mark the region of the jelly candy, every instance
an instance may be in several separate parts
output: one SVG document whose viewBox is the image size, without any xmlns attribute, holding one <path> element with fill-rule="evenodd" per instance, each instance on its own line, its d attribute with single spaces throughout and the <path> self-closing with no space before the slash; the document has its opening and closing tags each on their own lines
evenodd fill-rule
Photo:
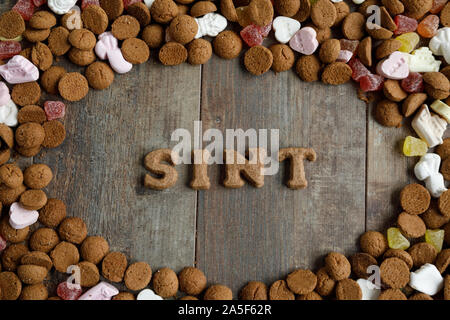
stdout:
<svg viewBox="0 0 450 320">
<path fill-rule="evenodd" d="M 403 146 L 403 151 L 404 155 L 409 157 L 418 156 L 422 156 L 426 154 L 428 150 L 428 147 L 426 142 L 420 139 L 411 136 L 407 136 L 405 139 Z"/>
<path fill-rule="evenodd" d="M 252 25 L 248 25 L 248 26 L 241 30 L 240 34 L 242 38 L 249 47 L 258 46 L 256 45 L 261 45 L 263 41 L 263 37 L 258 26 Z"/>
<path fill-rule="evenodd" d="M 341 50 L 345 50 L 350 51 L 354 54 L 359 44 L 359 42 L 360 41 L 356 40 L 340 39 L 340 44 Z"/>
<path fill-rule="evenodd" d="M 399 49 L 399 51 L 409 53 L 415 49 L 418 44 L 420 40 L 419 34 L 412 32 L 408 33 L 406 33 L 394 38 L 402 43 L 402 45 Z"/>
<path fill-rule="evenodd" d="M 100 6 L 99 0 L 82 0 L 82 4 L 81 6 L 83 10 L 89 5 L 96 5 Z M 125 3 L 127 1 L 124 1 L 124 5 Z"/>
<path fill-rule="evenodd" d="M 434 15 L 428 15 L 427 17 L 420 22 L 418 26 L 417 31 L 419 35 L 425 38 L 431 38 L 435 35 L 436 35 L 440 20 L 438 16 Z"/>
<path fill-rule="evenodd" d="M 424 88 L 423 78 L 421 74 L 416 72 L 410 72 L 407 78 L 406 78 L 401 81 L 401 85 L 402 89 L 409 93 L 416 93 L 423 92 Z"/>
<path fill-rule="evenodd" d="M 432 7 L 430 11 L 430 13 L 435 14 L 439 13 L 442 10 L 446 4 L 448 0 L 434 0 L 433 3 Z"/>
<path fill-rule="evenodd" d="M 44 104 L 44 110 L 47 117 L 48 122 L 49 121 L 62 118 L 65 116 L 65 105 L 63 102 L 59 101 L 46 101 Z"/>
<path fill-rule="evenodd" d="M 35 11 L 35 6 L 33 2 L 33 0 L 18 0 L 17 4 L 11 9 L 18 12 L 23 18 L 23 19 L 27 21 L 30 20 Z"/>
<path fill-rule="evenodd" d="M 18 54 L 22 51 L 22 48 L 20 43 L 15 41 L 1 41 L 0 44 L 0 60 L 8 59 Z"/>
<path fill-rule="evenodd" d="M 82 289 L 80 285 L 79 284 L 75 284 L 69 283 L 66 281 L 64 281 L 57 286 L 57 294 L 61 299 L 66 300 L 76 300 L 80 297 L 82 293 Z"/>
<path fill-rule="evenodd" d="M 399 15 L 395 16 L 394 21 L 397 26 L 397 28 L 394 32 L 395 35 L 398 35 L 406 33 L 413 32 L 417 29 L 418 25 L 418 24 L 417 20 L 408 17 L 403 15 Z"/>
<path fill-rule="evenodd" d="M 265 38 L 268 36 L 272 28 L 272 24 L 268 24 L 268 25 L 262 27 L 258 27 L 260 28 L 261 35 Z"/>
<path fill-rule="evenodd" d="M 444 230 L 436 229 L 437 230 L 433 230 L 427 229 L 425 235 L 425 241 L 430 244 L 434 246 L 439 253 L 442 249 L 444 238 Z"/>
<path fill-rule="evenodd" d="M 392 227 L 387 230 L 387 237 L 389 248 L 394 249 L 396 249 L 405 250 L 409 248 L 410 244 L 409 240 L 404 237 L 401 232 L 399 228 Z"/>
<path fill-rule="evenodd" d="M 47 0 L 33 0 L 33 4 L 37 7 L 39 7 L 47 3 Z"/>
<path fill-rule="evenodd" d="M 383 87 L 384 79 L 382 76 L 373 74 L 367 74 L 369 75 L 362 76 L 359 80 L 360 85 L 360 89 L 366 92 L 378 91 L 379 90 Z"/>
<path fill-rule="evenodd" d="M 127 9 L 128 7 L 129 6 L 136 3 L 141 2 L 143 1 L 140 0 L 123 0 L 124 8 Z"/>
<path fill-rule="evenodd" d="M 6 241 L 0 234 L 0 254 L 6 247 Z"/>
<path fill-rule="evenodd" d="M 370 72 L 360 60 L 356 58 L 352 58 L 349 62 L 348 65 L 351 67 L 352 71 L 352 79 L 358 82 L 359 82 L 360 78 L 362 77 L 370 74 Z"/>
</svg>

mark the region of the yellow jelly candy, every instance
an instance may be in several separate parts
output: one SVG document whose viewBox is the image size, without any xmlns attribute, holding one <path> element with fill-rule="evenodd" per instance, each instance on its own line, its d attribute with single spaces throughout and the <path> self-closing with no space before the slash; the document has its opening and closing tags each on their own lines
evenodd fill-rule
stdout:
<svg viewBox="0 0 450 320">
<path fill-rule="evenodd" d="M 430 244 L 434 246 L 439 253 L 442 249 L 444 238 L 444 234 L 445 234 L 444 230 L 437 229 L 435 230 L 431 230 L 427 229 L 425 235 L 425 241 Z"/>
<path fill-rule="evenodd" d="M 399 49 L 399 51 L 409 53 L 415 49 L 418 44 L 420 40 L 420 38 L 418 34 L 414 32 L 409 32 L 411 33 L 406 33 L 398 36 L 397 38 L 396 36 L 396 40 L 399 40 L 402 44 L 402 45 Z"/>
<path fill-rule="evenodd" d="M 410 247 L 410 243 L 402 234 L 399 228 L 396 228 L 392 227 L 387 230 L 387 236 L 388 244 L 391 249 L 396 249 L 405 250 Z"/>
<path fill-rule="evenodd" d="M 403 148 L 403 152 L 405 156 L 413 157 L 414 156 L 422 156 L 426 154 L 428 150 L 428 147 L 426 142 L 420 139 L 411 136 L 407 136 L 404 141 Z"/>
</svg>

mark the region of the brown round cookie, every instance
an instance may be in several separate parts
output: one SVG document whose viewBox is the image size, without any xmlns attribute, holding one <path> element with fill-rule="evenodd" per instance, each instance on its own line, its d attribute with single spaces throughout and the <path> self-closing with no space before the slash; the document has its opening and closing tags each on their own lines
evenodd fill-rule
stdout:
<svg viewBox="0 0 450 320">
<path fill-rule="evenodd" d="M 40 124 L 36 123 L 28 122 L 30 123 L 21 124 L 17 129 L 15 134 L 15 138 L 17 145 L 21 147 L 28 148 L 36 147 L 41 145 L 45 137 L 45 132 L 43 128 Z"/>
<path fill-rule="evenodd" d="M 402 107 L 402 111 L 405 117 L 408 117 L 415 113 L 416 110 L 420 108 L 426 100 L 428 96 L 424 93 L 413 93 L 408 96 L 403 103 Z"/>
<path fill-rule="evenodd" d="M 56 231 L 50 228 L 40 228 L 33 232 L 30 238 L 29 243 L 30 248 L 34 251 L 38 251 L 40 252 L 47 253 L 54 249 L 56 245 L 61 242 Z"/>
<path fill-rule="evenodd" d="M 282 16 L 291 17 L 293 16 L 299 11 L 300 7 L 300 0 L 277 0 L 279 1 L 274 1 L 274 8 L 278 14 Z"/>
<path fill-rule="evenodd" d="M 45 71 L 51 67 L 53 63 L 53 55 L 51 51 L 48 47 L 48 46 L 40 42 L 38 42 L 32 47 L 31 54 L 31 60 L 41 71 Z"/>
<path fill-rule="evenodd" d="M 178 15 L 178 7 L 174 1 L 170 0 L 155 0 L 152 5 L 150 9 L 151 15 L 153 20 L 158 23 L 162 24 L 166 24 L 168 23 L 174 18 Z"/>
<path fill-rule="evenodd" d="M 444 74 L 450 81 L 450 65 L 449 65 L 445 67 L 440 70 L 441 73 Z"/>
<path fill-rule="evenodd" d="M 194 18 L 190 16 L 186 15 L 179 15 L 173 19 L 170 24 L 169 28 L 169 32 L 171 40 L 182 44 L 186 44 L 192 41 L 197 33 L 198 29 L 198 25 Z"/>
<path fill-rule="evenodd" d="M 15 202 L 17 202 L 17 201 L 20 196 L 26 189 L 27 188 L 23 185 L 18 186 L 20 187 L 14 188 L 9 188 L 4 185 L 0 185 L 0 201 L 4 207 L 4 205 L 10 205 Z M 8 241 L 13 242 L 11 239 Z"/>
<path fill-rule="evenodd" d="M 300 22 L 304 22 L 305 21 L 310 17 L 311 7 L 311 1 L 309 0 L 300 0 L 300 7 L 297 13 L 292 17 Z"/>
<path fill-rule="evenodd" d="M 187 57 L 187 50 L 184 46 L 179 43 L 175 42 L 169 42 L 162 46 L 159 52 L 159 59 L 163 65 L 169 66 L 173 66 L 178 65 L 186 61 Z"/>
<path fill-rule="evenodd" d="M 450 162 L 449 158 L 448 158 L 443 161 L 442 162 L 441 166 L 440 171 L 442 174 L 445 180 L 450 180 Z"/>
<path fill-rule="evenodd" d="M 324 299 L 317 293 L 313 291 L 305 295 L 299 295 L 296 300 L 316 301 L 319 301 Z"/>
<path fill-rule="evenodd" d="M 189 43 L 188 46 L 188 62 L 193 65 L 197 65 L 206 63 L 211 58 L 212 54 L 212 47 L 210 42 L 204 39 L 196 39 Z"/>
<path fill-rule="evenodd" d="M 39 215 L 39 221 L 46 226 L 56 228 L 66 216 L 66 208 L 65 204 L 61 200 L 52 198 L 47 200 L 47 204 L 40 210 Z M 84 256 L 83 259 L 88 260 Z"/>
<path fill-rule="evenodd" d="M 213 44 L 214 52 L 220 57 L 226 59 L 233 59 L 237 57 L 240 53 L 242 49 L 242 40 L 235 32 L 228 30 L 222 32 L 214 39 Z"/>
<path fill-rule="evenodd" d="M 363 38 L 365 33 L 364 31 L 365 25 L 365 16 L 358 12 L 352 12 L 345 18 L 342 24 L 342 32 L 347 39 L 352 40 L 359 40 Z"/>
<path fill-rule="evenodd" d="M 27 253 L 21 257 L 20 263 L 23 265 L 35 265 L 43 267 L 45 267 L 49 272 L 53 265 L 53 264 L 50 258 L 46 253 L 39 251 L 34 251 Z"/>
<path fill-rule="evenodd" d="M 418 238 L 424 236 L 426 231 L 426 226 L 424 222 L 420 217 L 416 215 L 412 215 L 405 212 L 402 212 L 398 217 L 397 224 L 400 228 L 402 232 L 406 237 L 413 238 Z"/>
<path fill-rule="evenodd" d="M 339 55 L 340 49 L 340 41 L 337 39 L 328 39 L 322 43 L 319 53 L 319 57 L 322 62 L 328 64 L 335 62 Z"/>
<path fill-rule="evenodd" d="M 315 290 L 322 296 L 328 296 L 334 291 L 335 285 L 336 282 L 329 276 L 327 272 L 325 267 L 319 269 L 316 274 L 317 278 L 317 284 Z"/>
<path fill-rule="evenodd" d="M 369 35 L 374 39 L 381 40 L 386 40 L 390 39 L 393 35 L 393 32 L 383 27 L 382 27 L 375 25 L 375 28 L 374 26 L 367 23 L 366 26 L 366 30 Z"/>
<path fill-rule="evenodd" d="M 80 248 L 81 257 L 85 260 L 91 262 L 95 264 L 99 264 L 109 251 L 109 245 L 107 241 L 103 237 L 99 236 L 88 236 L 83 242 Z"/>
<path fill-rule="evenodd" d="M 270 0 L 252 0 L 248 6 L 247 11 L 249 19 L 255 24 L 261 26 L 267 26 L 273 21 L 274 11 L 272 3 Z"/>
<path fill-rule="evenodd" d="M 413 266 L 413 261 L 411 256 L 407 251 L 398 249 L 388 249 L 383 256 L 384 259 L 392 258 L 395 257 L 400 259 L 404 261 L 410 270 Z"/>
<path fill-rule="evenodd" d="M 359 241 L 361 250 L 366 253 L 376 258 L 380 257 L 388 248 L 388 243 L 386 237 L 382 233 L 375 231 L 367 231 L 361 236 Z"/>
<path fill-rule="evenodd" d="M 21 124 L 29 122 L 33 122 L 41 124 L 47 120 L 47 118 L 44 110 L 42 107 L 35 105 L 29 105 L 20 109 L 17 116 L 17 121 L 18 119 L 19 124 Z"/>
<path fill-rule="evenodd" d="M 388 289 L 383 291 L 382 291 L 378 298 L 378 300 L 407 300 L 407 297 L 403 294 L 401 290 L 397 289 Z"/>
<path fill-rule="evenodd" d="M 320 62 L 318 58 L 314 55 L 307 56 L 301 56 L 298 60 L 296 64 L 296 72 L 303 81 L 308 82 L 318 81 L 321 68 Z"/>
<path fill-rule="evenodd" d="M 29 188 L 36 189 L 43 189 L 49 184 L 53 177 L 53 174 L 50 168 L 45 164 L 34 164 L 27 168 L 24 172 L 24 182 Z"/>
<path fill-rule="evenodd" d="M 333 62 L 325 67 L 321 77 L 322 82 L 327 84 L 336 85 L 340 85 L 346 83 L 351 80 L 352 73 L 352 69 L 346 63 L 340 62 Z"/>
<path fill-rule="evenodd" d="M 209 287 L 206 291 L 204 295 L 204 300 L 232 300 L 232 293 L 231 289 L 226 286 L 216 284 L 218 285 L 213 285 Z"/>
<path fill-rule="evenodd" d="M 12 163 L 8 163 L 10 164 L 5 164 L 1 166 L 0 167 L 0 182 L 6 185 L 7 187 L 12 188 L 16 188 L 21 186 L 23 182 L 23 173 L 21 169 L 16 165 Z"/>
<path fill-rule="evenodd" d="M 48 291 L 44 284 L 40 283 L 37 284 L 29 285 L 23 288 L 23 289 L 20 296 L 20 300 L 32 300 L 30 301 L 39 300 L 47 300 L 48 296 Z"/>
<path fill-rule="evenodd" d="M 144 29 L 141 36 L 148 46 L 153 49 L 156 48 L 160 47 L 164 40 L 165 36 L 164 28 L 161 25 L 157 24 L 153 24 L 144 28 Z"/>
<path fill-rule="evenodd" d="M 413 260 L 413 264 L 415 268 L 418 268 L 427 263 L 433 264 L 437 256 L 437 252 L 434 246 L 428 243 L 424 242 L 420 242 L 415 244 L 408 249 L 408 252 L 411 256 Z"/>
<path fill-rule="evenodd" d="M 68 56 L 70 61 L 76 65 L 79 66 L 87 66 L 94 62 L 96 60 L 96 56 L 94 50 L 82 50 L 73 47 L 69 52 Z"/>
<path fill-rule="evenodd" d="M 72 46 L 81 50 L 90 50 L 94 48 L 97 40 L 94 34 L 94 33 L 87 29 L 74 29 L 74 30 L 70 32 L 68 39 L 68 40 Z"/>
<path fill-rule="evenodd" d="M 62 273 L 66 273 L 69 266 L 77 264 L 79 261 L 79 254 L 78 250 L 76 246 L 68 242 L 61 242 L 51 251 L 50 256 L 52 260 L 54 266 L 56 270 Z"/>
<path fill-rule="evenodd" d="M 54 95 L 58 94 L 58 84 L 63 75 L 67 72 L 66 71 L 63 67 L 57 66 L 52 66 L 43 73 L 41 77 L 41 82 L 42 87 L 46 92 Z"/>
<path fill-rule="evenodd" d="M 37 104 L 40 99 L 41 95 L 41 90 L 39 84 L 36 82 L 26 82 L 28 83 L 17 84 L 13 87 L 11 95 L 12 100 L 18 105 L 22 106 Z"/>
<path fill-rule="evenodd" d="M 81 262 L 76 265 L 79 267 L 80 271 L 80 285 L 83 287 L 92 287 L 96 285 L 99 281 L 100 280 L 100 276 L 99 271 L 96 265 L 90 262 L 86 261 Z"/>
<path fill-rule="evenodd" d="M 88 94 L 89 88 L 88 82 L 85 77 L 81 74 L 76 72 L 70 72 L 72 73 L 67 73 L 63 75 L 58 84 L 58 89 L 61 96 L 65 99 L 73 102 L 78 101 L 82 99 Z"/>
<path fill-rule="evenodd" d="M 211 1 L 196 1 L 192 7 L 191 6 L 190 15 L 193 17 L 200 17 L 209 13 L 217 11 L 217 8 L 215 4 Z"/>
<path fill-rule="evenodd" d="M 345 279 L 349 277 L 351 272 L 351 265 L 347 258 L 343 255 L 339 253 L 335 252 L 330 252 L 325 258 L 325 265 L 327 273 L 331 278 L 337 281 Z"/>
<path fill-rule="evenodd" d="M 99 0 L 101 8 L 105 11 L 109 19 L 110 20 L 114 20 L 120 16 L 121 16 L 124 10 L 124 5 L 123 0 Z"/>
<path fill-rule="evenodd" d="M 21 194 L 20 199 L 19 201 L 22 207 L 28 210 L 38 210 L 40 209 L 46 204 L 47 200 L 47 196 L 44 191 L 40 190 L 28 190 Z"/>
<path fill-rule="evenodd" d="M 401 127 L 402 123 L 403 117 L 400 112 L 398 104 L 387 99 L 379 101 L 377 104 L 374 111 L 374 116 L 377 121 L 382 125 L 388 127 Z"/>
<path fill-rule="evenodd" d="M 27 28 L 23 34 L 23 36 L 28 42 L 35 43 L 44 41 L 49 37 L 51 30 L 49 29 L 33 29 Z"/>
<path fill-rule="evenodd" d="M 48 29 L 53 27 L 57 24 L 56 18 L 51 12 L 43 10 L 34 13 L 29 21 L 29 26 L 35 29 Z"/>
<path fill-rule="evenodd" d="M 401 14 L 404 12 L 404 6 L 401 0 L 382 0 L 383 7 L 384 6 L 385 6 L 389 13 L 393 16 Z"/>
<path fill-rule="evenodd" d="M 195 296 L 200 294 L 206 287 L 207 280 L 205 275 L 200 269 L 193 267 L 185 267 L 179 274 L 178 276 L 180 291 L 185 292 L 186 294 Z"/>
<path fill-rule="evenodd" d="M 396 51 L 400 48 L 402 44 L 399 40 L 393 39 L 389 39 L 382 41 L 380 45 L 377 47 L 375 55 L 377 59 L 382 59 L 389 56 L 392 53 Z"/>
<path fill-rule="evenodd" d="M 325 41 L 331 39 L 332 35 L 331 30 L 332 29 L 328 27 L 326 28 L 320 29 L 313 25 L 307 25 L 313 28 L 316 32 L 317 33 L 316 38 L 319 43 L 320 44 L 321 44 Z"/>
<path fill-rule="evenodd" d="M 263 46 L 259 45 L 250 48 L 245 54 L 244 59 L 244 64 L 247 70 L 254 75 L 261 75 L 267 72 L 271 68 L 273 61 L 273 56 L 271 51 L 267 48 Z"/>
<path fill-rule="evenodd" d="M 124 15 L 117 18 L 112 25 L 111 29 L 114 36 L 119 40 L 123 40 L 137 37 L 140 31 L 140 25 L 137 19 L 130 15 Z"/>
<path fill-rule="evenodd" d="M 108 17 L 106 13 L 100 6 L 94 5 L 88 5 L 82 12 L 81 16 L 83 21 L 84 27 L 90 30 L 97 35 L 101 34 L 107 30 L 108 26 Z"/>
<path fill-rule="evenodd" d="M 337 300 L 361 300 L 362 298 L 362 293 L 361 289 L 359 285 L 355 280 L 349 279 L 345 279 L 338 281 L 338 282 L 336 286 L 336 296 Z"/>
<path fill-rule="evenodd" d="M 112 300 L 136 300 L 135 296 L 131 293 L 127 292 L 120 292 L 120 293 L 113 297 Z"/>
<path fill-rule="evenodd" d="M 279 280 L 274 282 L 271 286 L 269 290 L 269 299 L 272 300 L 293 300 L 296 298 L 295 297 L 294 293 L 290 291 L 285 280 Z"/>
<path fill-rule="evenodd" d="M 19 297 L 22 290 L 22 284 L 20 280 L 15 273 L 6 271 L 0 273 L 0 300 L 17 300 Z"/>
<path fill-rule="evenodd" d="M 296 294 L 302 295 L 307 294 L 311 292 L 315 289 L 317 282 L 317 278 L 315 274 L 309 270 L 297 269 L 288 275 L 286 281 L 288 286 L 290 290 Z"/>
<path fill-rule="evenodd" d="M 364 38 L 359 44 L 357 48 L 357 54 L 363 64 L 367 66 L 372 66 L 372 39 L 369 35 L 369 37 Z"/>
<path fill-rule="evenodd" d="M 29 148 L 24 148 L 17 145 L 16 145 L 15 149 L 21 156 L 26 157 L 31 157 L 35 156 L 40 153 L 41 147 L 40 145 L 35 147 Z"/>
<path fill-rule="evenodd" d="M 444 191 L 441 195 L 438 200 L 438 206 L 440 213 L 446 217 L 450 217 L 450 191 Z"/>
<path fill-rule="evenodd" d="M 2 265 L 4 270 L 9 271 L 15 271 L 22 257 L 29 252 L 28 248 L 25 245 L 21 244 L 11 244 L 3 250 L 1 258 Z"/>
<path fill-rule="evenodd" d="M 102 262 L 102 275 L 108 280 L 114 282 L 121 282 L 123 279 L 125 271 L 126 271 L 128 262 L 126 257 L 123 253 L 119 252 L 109 252 L 104 258 Z"/>
<path fill-rule="evenodd" d="M 76 244 L 81 244 L 87 235 L 87 228 L 85 222 L 81 218 L 77 217 L 68 217 L 63 220 L 59 226 L 58 231 L 60 236 L 63 241 L 67 241 Z"/>
<path fill-rule="evenodd" d="M 435 151 L 441 158 L 441 160 L 445 160 L 446 158 L 450 156 L 450 138 L 445 138 L 443 141 L 443 143 L 437 146 L 435 150 Z"/>
<path fill-rule="evenodd" d="M 8 39 L 14 39 L 20 36 L 25 30 L 25 23 L 23 17 L 16 11 L 13 10 L 2 13 L 0 17 L 0 37 Z"/>
<path fill-rule="evenodd" d="M 43 147 L 50 148 L 55 148 L 62 144 L 65 139 L 66 135 L 66 131 L 64 125 L 60 122 L 56 120 L 50 120 L 52 121 L 44 122 L 43 126 L 45 133 L 45 138 L 42 144 Z"/>
<path fill-rule="evenodd" d="M 321 29 L 333 26 L 336 20 L 337 16 L 337 12 L 335 7 L 330 0 L 318 0 L 312 5 L 311 12 L 311 18 L 313 22 L 317 27 Z"/>
<path fill-rule="evenodd" d="M 344 1 L 339 2 L 333 3 L 336 9 L 336 18 L 335 22 L 333 26 L 338 26 L 345 18 L 349 13 L 350 15 L 350 8 L 346 2 Z"/>
<path fill-rule="evenodd" d="M 235 5 L 234 4 L 233 0 L 223 0 L 221 1 L 220 2 L 220 11 L 223 16 L 229 21 L 233 22 L 237 22 L 238 18 Z"/>
<path fill-rule="evenodd" d="M 367 253 L 355 253 L 357 254 L 353 254 L 350 258 L 350 261 L 352 269 L 352 272 L 359 278 L 367 279 L 370 274 L 367 269 L 371 266 L 376 266 L 378 265 L 377 261 L 374 257 Z"/>
<path fill-rule="evenodd" d="M 172 269 L 168 268 L 162 268 L 155 273 L 153 277 L 153 287 L 156 294 L 164 298 L 167 298 L 175 296 L 178 290 L 179 284 L 178 279 L 176 273 Z"/>
<path fill-rule="evenodd" d="M 436 259 L 435 265 L 436 267 L 442 275 L 445 272 L 450 264 L 450 249 L 443 249 L 438 255 Z"/>
<path fill-rule="evenodd" d="M 249 25 L 254 24 L 249 17 L 248 10 L 248 6 L 242 6 L 236 8 L 237 21 L 238 23 L 241 27 L 245 27 Z"/>
<path fill-rule="evenodd" d="M 405 14 L 410 17 L 414 19 L 418 20 L 424 16 L 424 15 L 430 11 L 433 5 L 433 0 L 402 0 L 405 10 Z"/>
<path fill-rule="evenodd" d="M 145 27 L 149 24 L 151 20 L 151 16 L 149 8 L 143 3 L 141 2 L 137 2 L 127 7 L 127 13 L 135 18 L 139 21 L 141 27 Z"/>
<path fill-rule="evenodd" d="M 414 294 L 407 299 L 409 300 L 433 300 L 433 298 L 428 295 L 424 293 L 416 293 Z"/>
<path fill-rule="evenodd" d="M 121 48 L 122 53 L 125 59 L 129 62 L 133 64 L 141 64 L 145 62 L 149 59 L 150 53 L 149 47 L 147 45 L 143 40 L 136 38 L 129 38 L 124 41 Z"/>
<path fill-rule="evenodd" d="M 420 216 L 428 229 L 438 229 L 440 228 L 447 223 L 450 222 L 450 216 L 445 216 L 440 213 L 437 203 L 437 201 L 432 201 L 429 208 Z"/>
<path fill-rule="evenodd" d="M 269 47 L 269 49 L 272 53 L 273 58 L 273 62 L 271 67 L 274 72 L 283 72 L 288 70 L 292 68 L 295 62 L 295 56 L 293 50 L 288 46 L 284 44 L 274 44 Z"/>
<path fill-rule="evenodd" d="M 35 284 L 43 282 L 43 281 L 47 275 L 48 271 L 45 267 L 34 265 L 22 265 L 17 267 L 17 274 L 21 281 L 25 284 Z"/>
<path fill-rule="evenodd" d="M 388 258 L 383 261 L 380 266 L 380 274 L 382 282 L 389 287 L 395 289 L 399 289 L 404 287 L 408 284 L 410 277 L 410 273 L 409 268 L 405 262 L 401 259 L 394 257 Z"/>
<path fill-rule="evenodd" d="M 383 92 L 386 98 L 390 100 L 395 102 L 399 102 L 407 98 L 408 94 L 404 91 L 400 85 L 399 81 L 395 80 L 387 79 L 388 80 L 384 81 L 383 88 Z"/>
<path fill-rule="evenodd" d="M 127 288 L 134 291 L 141 290 L 145 288 L 150 282 L 152 275 L 152 271 L 150 267 L 147 263 L 143 262 L 137 262 L 130 265 L 127 269 L 125 273 L 124 281 Z"/>
<path fill-rule="evenodd" d="M 433 98 L 441 100 L 445 99 L 449 96 L 450 86 L 450 82 L 448 78 L 443 74 L 439 72 L 427 72 L 423 74 L 423 78 L 425 85 L 425 89 L 428 95 Z"/>
<path fill-rule="evenodd" d="M 257 281 L 250 281 L 242 288 L 239 294 L 240 301 L 241 300 L 268 300 L 268 291 L 267 287 L 264 283 Z"/>
<path fill-rule="evenodd" d="M 113 71 L 109 65 L 103 62 L 98 61 L 91 64 L 86 68 L 85 75 L 88 81 L 89 85 L 93 88 L 97 90 L 102 90 L 107 88 L 111 85 L 114 80 L 115 75 Z"/>
</svg>

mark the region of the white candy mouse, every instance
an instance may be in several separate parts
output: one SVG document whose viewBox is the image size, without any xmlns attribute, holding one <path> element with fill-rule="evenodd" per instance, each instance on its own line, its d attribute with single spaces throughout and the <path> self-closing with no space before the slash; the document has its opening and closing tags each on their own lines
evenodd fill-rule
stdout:
<svg viewBox="0 0 450 320">
<path fill-rule="evenodd" d="M 426 141 L 429 147 L 431 148 L 443 143 L 442 137 L 447 127 L 447 121 L 443 119 L 437 115 L 431 115 L 427 105 L 423 105 L 414 118 L 412 122 L 412 126 L 413 128 L 419 136 L 421 138 Z"/>
<path fill-rule="evenodd" d="M 446 27 L 438 30 L 436 35 L 431 39 L 429 43 L 429 47 L 433 53 L 434 54 L 438 56 L 444 56 L 446 62 L 450 64 L 450 27 Z"/>
<path fill-rule="evenodd" d="M 289 42 L 289 41 L 298 30 L 300 30 L 301 26 L 300 22 L 294 19 L 288 17 L 282 16 L 277 16 L 273 21 L 273 28 L 275 32 L 275 37 L 277 41 L 284 44 Z"/>
<path fill-rule="evenodd" d="M 432 264 L 426 263 L 419 269 L 414 272 L 411 272 L 409 285 L 414 289 L 418 291 L 432 296 L 438 293 L 442 289 L 444 284 L 444 280 L 437 268 Z"/>
<path fill-rule="evenodd" d="M 447 190 L 444 183 L 444 179 L 442 175 L 439 171 L 439 167 L 441 162 L 441 159 L 439 155 L 434 153 L 428 153 L 421 157 L 421 158 L 414 168 L 414 172 L 417 179 L 421 181 L 425 181 L 426 187 L 429 191 L 432 196 L 436 198 L 440 197 L 443 192 Z"/>
<path fill-rule="evenodd" d="M 216 13 L 209 13 L 200 18 L 195 18 L 198 25 L 198 31 L 194 39 L 200 38 L 204 36 L 208 36 L 215 37 L 227 27 L 227 19 L 221 15 Z"/>
</svg>

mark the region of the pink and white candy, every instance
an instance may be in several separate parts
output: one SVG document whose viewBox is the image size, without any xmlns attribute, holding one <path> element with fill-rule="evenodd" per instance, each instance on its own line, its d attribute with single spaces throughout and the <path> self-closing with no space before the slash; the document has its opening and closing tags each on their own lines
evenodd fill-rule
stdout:
<svg viewBox="0 0 450 320">
<path fill-rule="evenodd" d="M 80 296 L 78 300 L 111 300 L 113 296 L 117 295 L 119 292 L 119 290 L 110 284 L 106 282 L 100 282 L 100 283 L 90 289 L 82 295 Z"/>
<path fill-rule="evenodd" d="M 309 27 L 305 27 L 296 32 L 295 35 L 289 40 L 289 45 L 293 50 L 305 55 L 309 55 L 313 54 L 316 50 L 318 48 L 319 44 L 317 40 L 317 33 L 313 28 Z"/>
<path fill-rule="evenodd" d="M 39 71 L 37 67 L 27 59 L 21 55 L 17 55 L 9 60 L 7 64 L 0 66 L 0 74 L 8 83 L 13 84 L 17 84 L 35 81 L 39 80 Z"/>
<path fill-rule="evenodd" d="M 11 99 L 10 92 L 9 94 L 9 89 L 4 82 L 0 82 L 0 106 L 2 106 L 8 103 Z"/>
<path fill-rule="evenodd" d="M 389 79 L 398 80 L 404 79 L 408 77 L 409 73 L 409 68 L 407 58 L 402 52 L 397 51 L 392 53 L 389 57 L 379 62 L 376 69 L 377 73 L 382 76 Z"/>
<path fill-rule="evenodd" d="M 118 41 L 111 32 L 106 32 L 99 35 L 99 40 L 95 47 L 95 51 L 97 55 L 100 59 L 105 60 L 107 57 L 113 70 L 120 74 L 129 72 L 132 68 L 132 64 L 125 60 L 120 49 L 118 45 Z"/>
<path fill-rule="evenodd" d="M 17 229 L 23 229 L 37 222 L 39 215 L 38 211 L 32 210 L 28 210 L 22 207 L 19 203 L 15 202 L 10 207 L 10 217 L 9 222 L 12 228 Z"/>
</svg>

